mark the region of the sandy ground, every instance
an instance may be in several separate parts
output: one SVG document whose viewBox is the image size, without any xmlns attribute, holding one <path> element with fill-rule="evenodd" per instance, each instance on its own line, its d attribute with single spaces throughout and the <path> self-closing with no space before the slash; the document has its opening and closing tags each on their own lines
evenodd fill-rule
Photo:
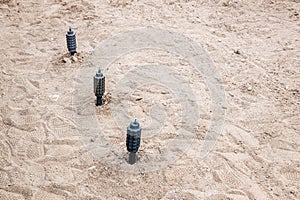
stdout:
<svg viewBox="0 0 300 200">
<path fill-rule="evenodd" d="M 155 1 L 51 0 L 22 1 L 14 0 L 0 0 L 0 46 L 1 50 L 0 103 L 0 199 L 52 199 L 226 199 L 300 199 L 300 140 L 299 136 L 300 130 L 300 61 L 300 20 L 300 4 L 298 0 L 233 1 L 219 0 L 208 1 L 166 0 Z M 127 168 L 137 169 L 134 174 L 118 168 L 118 163 L 125 166 L 127 155 L 124 145 L 126 126 L 115 123 L 113 108 L 120 103 L 114 91 L 122 76 L 141 63 L 172 66 L 192 88 L 197 97 L 196 102 L 199 106 L 200 122 L 195 129 L 195 138 L 192 145 L 179 159 L 153 172 L 138 168 L 138 164 Z M 83 134 L 74 119 L 74 106 L 71 99 L 77 94 L 75 85 L 80 69 L 101 41 L 123 32 L 147 26 L 167 29 L 187 36 L 203 47 L 208 53 L 220 74 L 226 97 L 226 116 L 223 131 L 214 149 L 203 159 L 197 158 L 197 147 L 203 143 L 211 119 L 210 110 L 210 96 L 202 76 L 193 71 L 189 64 L 168 52 L 149 50 L 131 53 L 121 58 L 106 70 L 107 84 L 106 104 L 102 107 L 95 108 L 103 136 L 119 149 L 120 155 L 113 155 L 114 159 L 111 164 L 92 154 L 81 139 Z M 177 128 L 180 124 L 180 104 L 168 89 L 158 85 L 147 85 L 136 89 L 129 99 L 129 116 L 139 118 L 145 131 L 139 154 L 139 163 L 155 162 L 161 154 L 169 139 L 177 136 Z M 167 115 L 159 134 L 152 134 L 148 127 L 156 118 L 150 115 L 152 105 L 158 105 Z M 78 54 L 73 58 L 66 53 L 65 32 L 70 24 L 77 34 Z M 93 105 L 93 95 L 88 102 Z"/>
</svg>

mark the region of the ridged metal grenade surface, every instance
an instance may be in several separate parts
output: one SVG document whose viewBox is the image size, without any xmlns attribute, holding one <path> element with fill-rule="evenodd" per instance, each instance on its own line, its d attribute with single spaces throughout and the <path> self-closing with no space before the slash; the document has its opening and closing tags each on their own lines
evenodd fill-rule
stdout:
<svg viewBox="0 0 300 200">
<path fill-rule="evenodd" d="M 134 122 L 131 122 L 127 129 L 127 133 L 126 142 L 127 150 L 132 153 L 136 153 L 138 150 L 140 146 L 141 136 L 141 128 L 139 123 L 135 120 Z"/>
<path fill-rule="evenodd" d="M 73 32 L 71 27 L 69 27 L 69 29 L 66 35 L 67 46 L 68 50 L 72 56 L 73 55 L 76 53 L 76 36 L 74 32 Z"/>
<path fill-rule="evenodd" d="M 94 77 L 94 92 L 96 97 L 97 95 L 97 100 L 96 105 L 102 105 L 102 96 L 104 95 L 105 91 L 105 77 L 101 71 L 101 69 L 99 69 L 96 73 Z"/>
</svg>

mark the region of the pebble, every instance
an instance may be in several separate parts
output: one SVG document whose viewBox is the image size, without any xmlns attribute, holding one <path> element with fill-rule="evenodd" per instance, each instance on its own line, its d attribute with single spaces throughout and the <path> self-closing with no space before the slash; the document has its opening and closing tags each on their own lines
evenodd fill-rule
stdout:
<svg viewBox="0 0 300 200">
<path fill-rule="evenodd" d="M 142 122 L 146 122 L 147 120 L 147 118 L 143 118 L 139 120 Z"/>
<path fill-rule="evenodd" d="M 241 54 L 240 50 L 234 50 L 234 53 L 240 55 L 241 55 Z"/>
<path fill-rule="evenodd" d="M 77 62 L 78 60 L 78 58 L 74 56 L 71 57 L 71 58 L 73 62 Z"/>
<path fill-rule="evenodd" d="M 253 90 L 252 89 L 252 86 L 250 86 L 246 89 L 249 91 Z"/>
<path fill-rule="evenodd" d="M 64 63 L 71 63 L 70 59 L 66 57 L 64 57 L 63 60 Z"/>
<path fill-rule="evenodd" d="M 96 168 L 96 166 L 92 166 L 88 168 L 88 171 L 90 171 Z"/>
</svg>

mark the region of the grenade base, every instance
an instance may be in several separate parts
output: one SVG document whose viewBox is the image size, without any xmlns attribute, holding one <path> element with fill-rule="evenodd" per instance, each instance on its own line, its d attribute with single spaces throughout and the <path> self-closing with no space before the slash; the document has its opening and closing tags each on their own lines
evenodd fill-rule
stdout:
<svg viewBox="0 0 300 200">
<path fill-rule="evenodd" d="M 97 96 L 96 105 L 97 106 L 101 106 L 102 104 L 102 96 Z"/>
<path fill-rule="evenodd" d="M 130 152 L 129 157 L 129 164 L 133 165 L 134 163 L 135 165 L 136 159 L 136 153 Z"/>
<path fill-rule="evenodd" d="M 76 53 L 77 53 L 76 50 L 74 51 L 69 51 L 72 56 Z"/>
</svg>

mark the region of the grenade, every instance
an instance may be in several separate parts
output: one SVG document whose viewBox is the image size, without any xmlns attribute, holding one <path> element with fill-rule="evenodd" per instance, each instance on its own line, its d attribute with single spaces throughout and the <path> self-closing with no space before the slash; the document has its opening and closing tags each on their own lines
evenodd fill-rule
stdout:
<svg viewBox="0 0 300 200">
<path fill-rule="evenodd" d="M 140 145 L 141 133 L 141 128 L 139 123 L 135 120 L 134 122 L 131 122 L 127 129 L 127 134 L 126 141 L 127 151 L 129 151 L 130 152 L 129 157 L 129 164 L 134 164 L 136 161 L 136 153 L 138 150 Z"/>
<path fill-rule="evenodd" d="M 76 36 L 74 32 L 72 30 L 70 26 L 69 29 L 69 30 L 66 35 L 67 46 L 68 50 L 72 56 L 73 55 L 76 53 Z"/>
<path fill-rule="evenodd" d="M 95 95 L 97 98 L 96 102 L 96 106 L 101 105 L 102 105 L 102 97 L 105 92 L 105 77 L 101 71 L 101 69 L 99 68 L 94 77 L 94 91 Z"/>
</svg>

